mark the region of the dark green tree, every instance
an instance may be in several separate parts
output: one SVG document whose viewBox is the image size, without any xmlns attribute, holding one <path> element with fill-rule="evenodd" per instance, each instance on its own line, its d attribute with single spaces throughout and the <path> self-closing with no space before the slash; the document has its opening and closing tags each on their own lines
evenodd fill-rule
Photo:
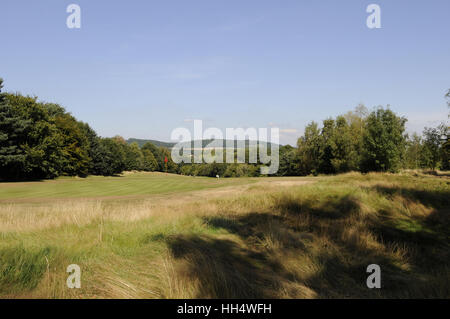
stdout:
<svg viewBox="0 0 450 319">
<path fill-rule="evenodd" d="M 162 171 L 165 169 L 164 164 L 164 157 L 162 153 L 161 154 L 161 149 L 157 147 L 153 144 L 149 142 L 148 142 L 144 144 L 141 149 L 144 150 L 148 150 L 152 153 L 154 157 L 157 162 L 157 166 L 156 170 L 158 171 Z"/>
<path fill-rule="evenodd" d="M 23 123 L 30 123 L 23 130 L 17 139 L 10 139 L 10 142 L 19 147 L 25 156 L 24 165 L 19 174 L 18 178 L 26 178 L 30 179 L 41 178 L 53 178 L 60 175 L 63 164 L 64 153 L 63 148 L 64 143 L 54 119 L 44 104 L 38 102 L 36 97 L 23 96 L 17 93 L 15 94 L 7 94 L 7 98 L 11 106 L 14 116 L 19 117 Z"/>
<path fill-rule="evenodd" d="M 143 165 L 142 169 L 145 171 L 156 171 L 158 168 L 158 164 L 153 154 L 150 150 L 146 149 L 142 149 L 143 159 Z"/>
<path fill-rule="evenodd" d="M 86 123 L 78 122 L 81 129 L 87 140 L 87 145 L 89 161 L 88 168 L 88 173 L 94 175 L 103 175 L 101 172 L 97 172 L 94 167 L 95 167 L 95 163 L 102 162 L 101 156 L 100 143 L 100 139 L 94 129 L 93 129 Z"/>
<path fill-rule="evenodd" d="M 425 128 L 423 132 L 423 145 L 421 153 L 421 166 L 425 168 L 429 168 L 435 170 L 438 166 L 440 159 L 440 151 L 441 143 L 440 136 L 441 138 L 440 132 L 438 128 Z"/>
<path fill-rule="evenodd" d="M 141 150 L 136 142 L 133 143 L 129 145 L 127 144 L 121 144 L 124 146 L 125 158 L 126 156 L 125 163 L 125 170 L 129 171 L 136 170 L 143 170 L 144 160 L 143 155 Z"/>
<path fill-rule="evenodd" d="M 178 173 L 178 166 L 172 159 L 170 150 L 164 147 L 160 147 L 160 161 L 163 163 L 161 164 L 163 168 L 162 171 L 166 171 L 170 173 Z M 165 162 L 165 158 L 167 158 L 167 165 Z"/>
<path fill-rule="evenodd" d="M 21 144 L 25 143 L 24 132 L 29 129 L 31 125 L 31 121 L 22 118 L 16 114 L 10 104 L 6 93 L 2 92 L 3 85 L 3 81 L 0 77 L 0 179 L 13 179 L 23 177 L 23 173 L 25 166 L 25 162 L 26 156 Z"/>
<path fill-rule="evenodd" d="M 100 138 L 98 147 L 96 150 L 96 160 L 93 164 L 93 170 L 96 175 L 112 176 L 113 175 L 120 174 L 125 168 L 125 155 L 123 146 L 114 138 Z"/>
<path fill-rule="evenodd" d="M 334 151 L 336 147 L 334 135 L 335 123 L 333 119 L 328 119 L 323 121 L 323 128 L 322 128 L 319 141 L 320 141 L 319 154 L 319 166 L 318 171 L 322 173 L 329 174 L 336 173 L 332 162 L 334 158 Z"/>
<path fill-rule="evenodd" d="M 77 175 L 83 177 L 88 175 L 90 166 L 91 158 L 89 157 L 90 145 L 85 129 L 82 124 L 77 121 L 74 117 L 67 113 L 61 113 L 56 115 L 54 120 L 59 132 L 61 142 L 60 149 L 63 154 L 59 170 L 62 173 L 66 175 L 73 176 Z"/>
<path fill-rule="evenodd" d="M 319 161 L 321 146 L 321 142 L 320 131 L 316 122 L 312 122 L 306 126 L 305 131 L 303 136 L 299 138 L 297 143 L 298 149 L 297 157 L 298 159 L 298 174 L 301 175 L 317 174 L 319 169 Z"/>
<path fill-rule="evenodd" d="M 369 171 L 383 171 L 396 172 L 401 168 L 405 150 L 406 140 L 404 135 L 406 119 L 398 116 L 389 109 L 378 108 L 369 115 L 367 119 L 363 141 L 363 155 L 362 170 L 366 172 Z"/>
<path fill-rule="evenodd" d="M 295 148 L 289 145 L 284 145 L 286 146 L 280 146 L 279 151 L 279 169 L 277 173 L 278 176 L 294 176 L 298 174 L 297 151 Z"/>
<path fill-rule="evenodd" d="M 353 152 L 351 156 L 350 163 L 350 170 L 360 170 L 360 166 L 362 161 L 363 149 L 363 139 L 366 122 L 369 111 L 364 105 L 361 104 L 356 107 L 354 111 L 347 112 L 344 116 L 349 127 L 349 131 Z"/>
<path fill-rule="evenodd" d="M 429 168 L 433 170 L 439 168 L 443 170 L 448 170 L 450 166 L 449 161 L 449 130 L 448 126 L 444 122 L 435 128 L 425 128 L 423 135 L 423 144 L 421 152 L 421 163 L 422 167 Z"/>
<path fill-rule="evenodd" d="M 358 139 L 353 139 L 352 135 L 351 128 L 348 124 L 344 116 L 339 116 L 336 118 L 333 139 L 333 143 L 331 143 L 333 147 L 333 154 L 332 158 L 331 163 L 334 169 L 334 172 L 339 173 L 347 172 L 352 170 L 356 170 L 359 168 L 358 157 L 357 148 L 358 150 Z"/>
</svg>

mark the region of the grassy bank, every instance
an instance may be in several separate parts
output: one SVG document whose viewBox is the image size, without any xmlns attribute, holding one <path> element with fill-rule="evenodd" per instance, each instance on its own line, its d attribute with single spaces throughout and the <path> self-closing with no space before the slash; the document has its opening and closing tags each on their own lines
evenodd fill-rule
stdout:
<svg viewBox="0 0 450 319">
<path fill-rule="evenodd" d="M 189 179 L 177 194 L 163 177 L 151 187 L 157 191 L 152 193 L 135 184 L 140 177 L 132 175 L 101 189 L 89 186 L 92 180 L 59 180 L 61 186 L 45 190 L 49 182 L 40 183 L 29 189 L 36 202 L 24 200 L 26 192 L 10 191 L 6 195 L 4 186 L 0 185 L 0 197 L 8 200 L 0 204 L 0 296 L 4 298 L 24 297 L 75 298 L 256 298 L 384 298 L 415 298 L 450 297 L 450 229 L 449 225 L 450 181 L 448 177 L 407 173 L 399 175 L 381 174 L 355 174 L 314 178 L 234 179 L 218 182 L 229 187 L 217 188 L 217 180 L 184 177 L 171 181 L 177 185 L 184 179 Z M 382 289 L 368 289 L 366 285 L 366 267 L 370 264 L 380 264 L 382 273 Z M 66 288 L 66 266 L 77 263 L 82 268 L 82 289 Z M 61 190 L 57 197 L 68 197 L 65 201 L 49 200 L 53 190 Z M 118 200 L 129 195 L 140 195 L 139 200 Z M 91 196 L 91 200 L 79 199 Z"/>
</svg>

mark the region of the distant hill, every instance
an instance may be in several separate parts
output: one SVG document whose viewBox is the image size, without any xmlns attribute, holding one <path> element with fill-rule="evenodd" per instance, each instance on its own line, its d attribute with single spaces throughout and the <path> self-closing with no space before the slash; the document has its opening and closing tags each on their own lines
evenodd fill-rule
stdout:
<svg viewBox="0 0 450 319">
<path fill-rule="evenodd" d="M 171 148 L 175 145 L 175 143 L 165 142 L 155 140 L 139 139 L 133 138 L 131 138 L 125 141 L 129 144 L 136 142 L 141 148 L 145 143 L 149 142 L 153 144 L 158 147 L 165 147 L 170 149 Z"/>
<path fill-rule="evenodd" d="M 139 146 L 140 147 L 142 147 L 145 143 L 149 142 L 153 144 L 158 147 L 162 146 L 171 149 L 176 143 L 158 141 L 156 140 L 139 139 L 133 138 L 131 138 L 126 141 L 129 144 L 136 142 Z M 205 147 L 213 141 L 213 140 L 209 139 L 207 140 L 202 140 L 202 147 Z M 249 140 L 245 140 L 245 147 L 247 148 L 249 144 Z M 191 147 L 194 147 L 193 143 L 195 142 L 193 141 L 189 142 L 185 142 L 188 146 L 190 142 L 191 143 Z M 222 143 L 225 148 L 226 144 L 227 140 L 222 140 Z M 235 146 L 237 147 L 236 142 L 238 141 L 235 141 Z M 271 143 L 268 143 L 270 148 Z"/>
</svg>

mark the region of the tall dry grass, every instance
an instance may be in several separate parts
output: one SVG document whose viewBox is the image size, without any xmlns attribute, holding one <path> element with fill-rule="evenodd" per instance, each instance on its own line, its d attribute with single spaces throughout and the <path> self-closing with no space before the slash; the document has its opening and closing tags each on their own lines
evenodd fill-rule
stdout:
<svg viewBox="0 0 450 319">
<path fill-rule="evenodd" d="M 129 201 L 80 201 L 39 204 L 16 203 L 0 206 L 0 297 L 90 298 L 384 298 L 450 298 L 449 240 L 449 182 L 446 176 L 374 174 L 363 175 L 352 173 L 339 176 L 317 178 L 315 183 L 302 183 L 303 179 L 260 183 L 244 188 L 196 192 L 181 196 L 174 195 L 155 197 L 137 202 Z M 73 262 L 83 268 L 82 289 L 73 291 L 65 287 L 65 267 Z M 382 268 L 382 289 L 368 289 L 366 285 L 366 267 L 374 262 Z"/>
</svg>

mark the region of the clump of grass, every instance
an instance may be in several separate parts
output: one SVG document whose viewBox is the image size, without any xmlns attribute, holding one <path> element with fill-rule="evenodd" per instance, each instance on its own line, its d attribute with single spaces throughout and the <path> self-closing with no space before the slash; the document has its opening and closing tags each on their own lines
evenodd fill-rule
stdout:
<svg viewBox="0 0 450 319">
<path fill-rule="evenodd" d="M 22 246 L 18 246 L 14 247 L 9 247 L 0 249 L 0 290 L 4 293 L 15 293 L 32 290 L 39 284 L 43 277 L 48 265 L 48 260 L 52 252 L 50 248 L 36 249 L 26 249 Z"/>
</svg>

